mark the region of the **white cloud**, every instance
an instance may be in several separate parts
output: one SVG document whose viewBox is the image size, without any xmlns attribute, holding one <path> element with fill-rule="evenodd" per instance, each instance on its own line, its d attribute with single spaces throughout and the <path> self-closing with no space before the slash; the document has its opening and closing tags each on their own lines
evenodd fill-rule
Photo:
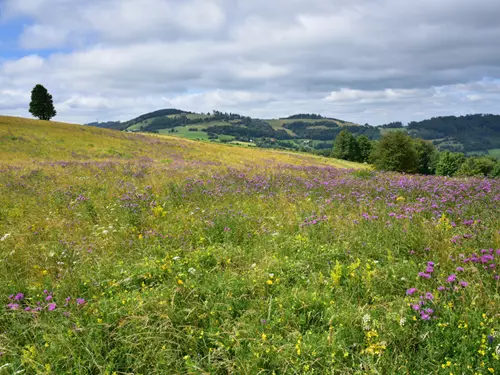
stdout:
<svg viewBox="0 0 500 375">
<path fill-rule="evenodd" d="M 52 27 L 54 26 L 46 25 L 37 24 L 28 26 L 20 37 L 20 43 L 23 48 L 30 49 L 41 49 L 59 47 L 63 46 L 66 42 L 67 38 L 67 34 L 62 30 Z"/>
<path fill-rule="evenodd" d="M 154 109 L 173 106 L 195 111 L 228 110 L 256 116 L 271 117 L 288 115 L 294 112 L 314 112 L 358 122 L 378 123 L 469 111 L 494 112 L 500 108 L 500 50 L 494 47 L 500 38 L 495 15 L 500 14 L 500 2 L 493 0 L 415 0 L 409 13 L 407 3 L 395 0 L 102 0 L 4 0 L 0 4 L 0 20 L 5 25 L 21 21 L 26 24 L 25 31 L 14 40 L 26 51 L 22 58 L 3 57 L 0 61 L 0 85 L 4 91 L 27 94 L 36 83 L 43 83 L 55 97 L 60 120 L 126 119 Z M 0 103 L 3 112 L 19 114 L 21 107 L 27 115 L 26 95 L 10 95 Z M 43 50 L 34 55 L 32 49 Z"/>
</svg>

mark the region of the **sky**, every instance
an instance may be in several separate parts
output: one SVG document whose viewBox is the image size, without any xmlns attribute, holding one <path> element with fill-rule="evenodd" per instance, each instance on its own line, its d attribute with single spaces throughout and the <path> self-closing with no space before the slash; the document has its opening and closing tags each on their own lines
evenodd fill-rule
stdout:
<svg viewBox="0 0 500 375">
<path fill-rule="evenodd" d="M 396 121 L 408 122 L 437 116 L 476 113 L 500 113 L 500 1 L 495 0 L 87 0 L 0 0 L 0 114 L 29 117 L 28 108 L 31 90 L 35 84 L 43 84 L 53 96 L 58 115 L 57 120 L 78 123 L 114 120 L 126 120 L 157 109 L 176 108 L 195 112 L 224 111 L 262 118 L 276 118 L 298 113 L 315 113 L 359 123 L 380 124 Z"/>
</svg>

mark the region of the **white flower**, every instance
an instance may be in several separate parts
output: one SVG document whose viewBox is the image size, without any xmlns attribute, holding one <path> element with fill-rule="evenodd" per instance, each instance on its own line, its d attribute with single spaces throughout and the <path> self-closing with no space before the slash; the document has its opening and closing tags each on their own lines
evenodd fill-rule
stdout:
<svg viewBox="0 0 500 375">
<path fill-rule="evenodd" d="M 365 330 L 370 330 L 370 326 L 371 318 L 369 314 L 365 314 L 362 318 L 363 328 Z"/>
<path fill-rule="evenodd" d="M 110 231 L 106 230 L 102 230 L 104 231 L 101 233 L 106 234 Z"/>
<path fill-rule="evenodd" d="M 400 326 L 402 327 L 404 326 L 406 322 L 406 318 L 402 317 L 399 322 Z"/>
<path fill-rule="evenodd" d="M 269 277 L 272 278 L 274 277 L 274 273 L 269 273 Z"/>
<path fill-rule="evenodd" d="M 196 269 L 191 267 L 191 268 L 188 269 L 188 273 L 193 274 L 195 274 L 196 273 Z"/>
<path fill-rule="evenodd" d="M 9 233 L 8 233 L 6 234 L 0 238 L 0 241 L 4 241 L 10 236 L 12 235 Z"/>
<path fill-rule="evenodd" d="M 175 260 L 175 261 L 180 259 L 180 257 L 178 256 L 174 257 L 173 256 L 173 260 Z"/>
<path fill-rule="evenodd" d="M 495 350 L 496 354 L 499 355 L 500 355 L 500 344 L 498 345 L 497 346 Z"/>
</svg>

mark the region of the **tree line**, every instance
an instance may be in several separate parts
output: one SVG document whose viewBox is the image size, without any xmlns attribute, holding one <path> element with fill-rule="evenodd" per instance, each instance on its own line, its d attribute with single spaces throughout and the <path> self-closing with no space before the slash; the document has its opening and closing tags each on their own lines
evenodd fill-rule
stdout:
<svg viewBox="0 0 500 375">
<path fill-rule="evenodd" d="M 424 175 L 461 176 L 500 177 L 500 161 L 488 156 L 476 156 L 466 157 L 463 153 L 447 151 L 439 152 L 433 143 L 420 138 L 414 138 L 405 132 L 401 131 L 396 131 L 386 134 L 378 141 L 372 141 L 363 135 L 356 137 L 346 129 L 337 134 L 331 154 L 332 157 L 346 160 L 373 164 L 377 170 L 424 174 Z"/>
</svg>

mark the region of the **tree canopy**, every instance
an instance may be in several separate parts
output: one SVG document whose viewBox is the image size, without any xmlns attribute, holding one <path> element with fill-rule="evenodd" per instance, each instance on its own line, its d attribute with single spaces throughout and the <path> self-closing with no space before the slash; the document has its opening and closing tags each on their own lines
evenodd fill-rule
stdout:
<svg viewBox="0 0 500 375">
<path fill-rule="evenodd" d="M 52 95 L 48 93 L 48 91 L 42 84 L 37 84 L 33 89 L 31 93 L 31 101 L 29 107 L 29 111 L 33 116 L 38 118 L 41 120 L 45 120 L 49 121 L 51 118 L 55 117 L 57 113 L 54 106 L 53 101 Z"/>
</svg>

